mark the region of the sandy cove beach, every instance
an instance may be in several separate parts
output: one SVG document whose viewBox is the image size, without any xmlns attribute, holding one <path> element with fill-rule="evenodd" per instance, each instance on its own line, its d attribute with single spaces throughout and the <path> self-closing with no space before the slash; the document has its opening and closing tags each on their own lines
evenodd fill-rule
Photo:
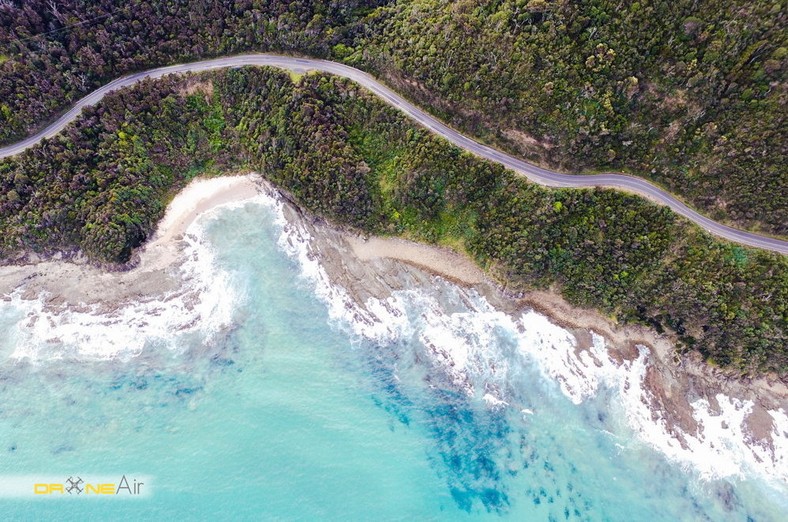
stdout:
<svg viewBox="0 0 788 522">
<path fill-rule="evenodd" d="M 168 206 L 164 217 L 157 227 L 157 231 L 152 240 L 146 246 L 141 256 L 141 265 L 146 266 L 151 263 L 164 264 L 170 264 L 172 260 L 152 256 L 155 251 L 162 248 L 170 248 L 173 242 L 183 235 L 189 226 L 202 214 L 220 205 L 247 200 L 259 194 L 261 177 L 255 174 L 229 176 L 195 180 L 184 188 L 172 201 Z"/>
<path fill-rule="evenodd" d="M 773 423 L 766 410 L 788 409 L 788 388 L 776 375 L 753 379 L 739 378 L 706 365 L 694 355 L 677 355 L 671 339 L 642 326 L 622 326 L 595 311 L 571 306 L 556 292 L 536 291 L 515 295 L 507 294 L 500 284 L 487 275 L 468 257 L 450 250 L 396 238 L 364 237 L 335 227 L 296 208 L 286 195 L 282 199 L 286 219 L 306 229 L 313 238 L 312 247 L 333 284 L 343 287 L 356 303 L 363 305 L 371 297 L 383 299 L 411 284 L 429 285 L 430 278 L 439 275 L 461 285 L 472 287 L 498 309 L 513 315 L 532 309 L 550 318 L 552 322 L 569 330 L 577 340 L 576 354 L 591 348 L 592 331 L 606 338 L 609 356 L 620 364 L 634 360 L 638 355 L 637 344 L 650 349 L 649 364 L 645 380 L 653 416 L 662 419 L 683 445 L 682 432 L 692 435 L 698 432 L 698 423 L 693 417 L 690 402 L 704 398 L 715 408 L 717 393 L 754 402 L 753 412 L 747 417 L 750 441 L 769 447 Z M 157 299 L 166 294 L 177 294 L 184 285 L 176 269 L 182 262 L 183 236 L 197 217 L 219 205 L 247 200 L 263 192 L 279 197 L 281 193 L 254 174 L 195 180 L 173 199 L 152 240 L 136 254 L 132 269 L 121 272 L 108 272 L 79 260 L 51 260 L 24 265 L 0 267 L 0 295 L 5 299 L 18 288 L 26 300 L 46 295 L 47 306 L 55 310 L 67 308 L 84 309 L 92 305 L 100 310 L 110 310 L 125 302 Z"/>
</svg>

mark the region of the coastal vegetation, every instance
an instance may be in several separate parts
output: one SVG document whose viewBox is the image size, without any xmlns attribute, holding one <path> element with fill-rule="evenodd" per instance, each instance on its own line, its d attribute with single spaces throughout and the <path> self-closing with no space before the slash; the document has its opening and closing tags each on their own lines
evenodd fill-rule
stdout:
<svg viewBox="0 0 788 522">
<path fill-rule="evenodd" d="M 786 74 L 788 70 L 788 17 L 784 1 L 690 0 L 624 2 L 605 0 L 521 0 L 442 2 L 415 0 L 395 3 L 378 10 L 369 30 L 347 54 L 346 61 L 372 69 L 389 83 L 460 128 L 535 161 L 571 171 L 627 171 L 659 183 L 715 219 L 781 235 L 788 235 L 787 172 Z"/>
<path fill-rule="evenodd" d="M 569 171 L 623 170 L 653 180 L 681 196 L 716 220 L 777 235 L 788 235 L 788 209 L 784 192 L 786 185 L 785 85 L 788 42 L 785 5 L 778 0 L 663 0 L 623 3 L 606 0 L 514 0 L 441 2 L 422 0 L 390 0 L 333 2 L 239 0 L 232 2 L 205 0 L 128 1 L 120 4 L 107 0 L 10 0 L 0 5 L 0 65 L 0 143 L 18 140 L 96 86 L 127 72 L 180 61 L 253 50 L 293 52 L 336 59 L 376 73 L 404 93 L 462 130 L 540 163 Z"/>
<path fill-rule="evenodd" d="M 247 169 L 258 170 L 315 213 L 363 232 L 398 235 L 451 246 L 466 252 L 513 291 L 553 287 L 575 305 L 596 307 L 620 321 L 641 323 L 675 335 L 683 349 L 697 350 L 708 360 L 723 367 L 746 372 L 775 371 L 784 376 L 788 368 L 788 264 L 785 257 L 719 241 L 667 210 L 637 197 L 610 190 L 553 190 L 536 186 L 497 165 L 475 158 L 419 127 L 360 87 L 330 75 L 312 74 L 296 77 L 271 68 L 246 68 L 142 82 L 133 88 L 110 94 L 59 135 L 0 164 L 0 258 L 11 259 L 29 250 L 47 254 L 80 250 L 96 262 L 126 262 L 153 231 L 170 197 L 193 177 Z"/>
</svg>

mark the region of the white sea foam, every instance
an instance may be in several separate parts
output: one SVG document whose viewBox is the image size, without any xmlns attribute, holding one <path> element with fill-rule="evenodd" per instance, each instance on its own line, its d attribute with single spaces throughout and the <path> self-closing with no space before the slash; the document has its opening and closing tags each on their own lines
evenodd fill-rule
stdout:
<svg viewBox="0 0 788 522">
<path fill-rule="evenodd" d="M 275 218 L 274 222 L 281 230 L 278 245 L 286 254 L 298 263 L 301 276 L 311 284 L 317 297 L 327 305 L 330 320 L 335 324 L 350 328 L 353 333 L 368 339 L 375 339 L 381 342 L 389 342 L 401 337 L 410 325 L 399 304 L 394 300 L 385 301 L 375 300 L 365 308 L 359 307 L 345 289 L 332 283 L 326 271 L 320 263 L 319 254 L 313 247 L 313 239 L 309 232 L 299 222 L 291 223 L 285 218 L 282 203 L 274 194 L 264 193 L 258 201 L 267 206 L 274 212 Z M 380 317 L 385 317 L 386 321 L 381 321 Z"/>
<path fill-rule="evenodd" d="M 46 305 L 47 294 L 40 295 L 35 300 L 22 299 L 20 290 L 14 293 L 9 301 L 0 302 L 4 315 L 13 315 L 21 318 L 10 328 L 7 342 L 14 347 L 10 357 L 18 359 L 42 360 L 66 358 L 125 359 L 136 356 L 149 346 L 162 346 L 174 350 L 181 349 L 199 338 L 203 344 L 211 344 L 218 334 L 231 325 L 235 307 L 240 297 L 231 283 L 230 274 L 217 267 L 213 250 L 205 241 L 203 223 L 216 213 L 209 212 L 190 225 L 184 237 L 186 245 L 182 252 L 185 261 L 179 266 L 184 287 L 153 300 L 123 303 L 110 312 L 102 311 L 98 305 L 78 308 L 63 305 L 58 308 Z"/>
<path fill-rule="evenodd" d="M 722 411 L 720 415 L 713 413 L 708 402 L 702 399 L 692 402 L 693 417 L 700 424 L 697 436 L 684 431 L 678 426 L 669 427 L 661 411 L 652 409 L 649 392 L 644 386 L 649 351 L 644 346 L 638 346 L 639 354 L 635 361 L 619 364 L 608 355 L 603 337 L 593 334 L 593 346 L 589 350 L 576 353 L 567 349 L 567 343 L 556 342 L 547 350 L 531 351 L 545 372 L 557 380 L 566 396 L 578 404 L 596 393 L 600 386 L 614 390 L 614 396 L 627 419 L 628 424 L 642 440 L 662 452 L 669 458 L 694 469 L 705 479 L 713 479 L 756 474 L 779 482 L 788 483 L 788 429 L 788 418 L 782 410 L 768 411 L 773 419 L 772 445 L 768 446 L 752 440 L 745 421 L 753 407 L 752 401 L 741 401 L 719 394 L 716 398 Z M 685 444 L 672 434 L 671 429 L 681 435 Z M 532 342 L 520 346 L 533 346 Z"/>
<path fill-rule="evenodd" d="M 772 431 L 772 448 L 756 441 L 743 444 L 751 437 L 744 420 L 753 411 L 753 401 L 734 399 L 718 393 L 716 399 L 722 412 L 718 415 L 713 412 L 708 401 L 700 399 L 692 403 L 695 419 L 703 426 L 699 437 L 689 437 L 687 441 L 689 447 L 688 451 L 693 457 L 702 473 L 710 477 L 716 474 L 742 476 L 749 472 L 760 470 L 774 478 L 788 482 L 788 432 L 780 427 L 785 427 L 787 419 L 784 411 L 780 410 L 768 412 L 776 425 Z"/>
<path fill-rule="evenodd" d="M 534 365 L 573 403 L 580 404 L 599 393 L 601 389 L 610 390 L 613 403 L 608 406 L 618 411 L 626 420 L 624 429 L 634 431 L 642 441 L 664 453 L 667 457 L 697 471 L 701 477 L 709 479 L 755 474 L 788 483 L 788 416 L 781 410 L 768 412 L 774 420 L 773 448 L 751 443 L 743 423 L 752 406 L 721 396 L 717 397 L 724 412 L 715 418 L 704 400 L 693 403 L 694 414 L 703 429 L 697 438 L 683 432 L 686 447 L 672 434 L 659 412 L 653 411 L 644 383 L 650 351 L 641 345 L 636 359 L 619 363 L 608 354 L 604 338 L 592 332 L 592 347 L 578 351 L 576 337 L 534 310 L 513 317 L 496 309 L 475 291 L 457 287 L 438 278 L 434 290 L 417 289 L 396 291 L 386 300 L 372 298 L 359 307 L 344 289 L 332 284 L 312 245 L 312 239 L 303 227 L 285 222 L 280 210 L 281 235 L 280 246 L 301 265 L 303 276 L 313 283 L 317 296 L 327 304 L 331 319 L 357 336 L 383 344 L 397 341 L 417 339 L 450 384 L 496 408 L 508 406 L 507 386 L 524 365 Z M 458 311 L 456 302 L 464 305 Z"/>
<path fill-rule="evenodd" d="M 630 428 L 646 443 L 659 450 L 669 458 L 695 470 L 705 479 L 758 475 L 777 482 L 788 483 L 788 429 L 788 418 L 782 410 L 768 411 L 774 420 L 771 447 L 751 440 L 745 420 L 754 407 L 752 401 L 740 401 L 720 394 L 716 397 L 722 411 L 719 415 L 713 413 L 708 402 L 701 399 L 692 403 L 693 416 L 699 424 L 699 433 L 695 436 L 684 431 L 678 426 L 669 427 L 662 412 L 653 409 L 648 390 L 643 386 L 650 353 L 644 346 L 638 346 L 639 353 L 637 359 L 619 364 L 609 356 L 602 337 L 592 333 L 593 344 L 590 350 L 575 352 L 574 341 L 569 342 L 548 323 L 537 329 L 536 337 L 529 339 L 522 337 L 520 346 L 537 360 L 544 373 L 559 382 L 562 392 L 577 404 L 596 394 L 601 387 L 614 391 L 612 408 L 623 413 Z M 532 326 L 545 320 L 523 317 Z M 681 435 L 685 444 L 672 434 L 671 429 Z"/>
</svg>

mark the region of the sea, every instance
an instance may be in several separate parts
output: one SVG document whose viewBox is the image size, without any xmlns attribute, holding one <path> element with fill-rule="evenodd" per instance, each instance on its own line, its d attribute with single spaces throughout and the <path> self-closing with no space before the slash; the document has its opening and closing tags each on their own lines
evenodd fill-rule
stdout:
<svg viewBox="0 0 788 522">
<path fill-rule="evenodd" d="M 285 221 L 281 202 L 271 194 L 213 209 L 191 225 L 187 234 L 182 277 L 192 292 L 105 311 L 87 308 L 51 311 L 39 300 L 25 300 L 17 293 L 0 300 L 0 519 L 7 521 L 75 520 L 546 521 L 783 521 L 788 519 L 788 418 L 783 410 L 774 410 L 775 441 L 772 449 L 744 446 L 738 426 L 752 404 L 719 396 L 722 416 L 698 400 L 693 406 L 707 429 L 704 436 L 679 445 L 642 400 L 642 380 L 649 350 L 642 346 L 636 360 L 617 366 L 607 357 L 603 338 L 594 336 L 594 348 L 578 356 L 573 335 L 534 311 L 513 315 L 496 309 L 483 295 L 435 276 L 425 277 L 429 283 L 398 290 L 389 297 L 357 304 L 327 276 L 305 230 Z"/>
</svg>

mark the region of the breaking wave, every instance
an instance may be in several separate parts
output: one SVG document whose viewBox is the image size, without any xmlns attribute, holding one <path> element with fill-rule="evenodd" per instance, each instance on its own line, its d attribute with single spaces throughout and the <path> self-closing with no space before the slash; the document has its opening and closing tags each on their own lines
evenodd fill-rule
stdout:
<svg viewBox="0 0 788 522">
<path fill-rule="evenodd" d="M 628 445 L 633 431 L 640 440 L 705 480 L 757 475 L 781 490 L 788 486 L 788 417 L 783 409 L 768 410 L 772 423 L 770 444 L 753 440 L 746 426 L 746 419 L 754 403 L 717 395 L 720 413 L 713 412 L 706 400 L 692 402 L 692 415 L 698 424 L 698 434 L 686 433 L 677 426 L 669 426 L 662 413 L 652 407 L 652 397 L 644 382 L 649 363 L 649 349 L 641 345 L 634 360 L 617 361 L 609 354 L 603 337 L 592 332 L 592 347 L 578 350 L 578 342 L 573 334 L 533 310 L 510 315 L 497 309 L 475 290 L 462 288 L 437 276 L 433 277 L 430 287 L 394 291 L 387 299 L 370 298 L 364 303 L 357 303 L 345 289 L 334 284 L 320 262 L 320 255 L 307 229 L 300 224 L 288 222 L 282 212 L 282 206 L 270 195 L 267 203 L 278 215 L 277 222 L 281 229 L 279 244 L 300 267 L 301 274 L 328 308 L 329 315 L 335 326 L 349 333 L 359 342 L 366 341 L 380 347 L 398 343 L 417 348 L 419 359 L 429 361 L 431 384 L 440 379 L 441 385 L 460 391 L 470 398 L 483 401 L 491 408 L 517 408 L 523 415 L 538 414 L 538 410 L 518 387 L 518 380 L 524 372 L 534 369 L 559 392 L 577 406 L 604 395 L 605 409 L 618 413 L 623 422 L 612 436 Z"/>
<path fill-rule="evenodd" d="M 175 351 L 216 342 L 236 321 L 234 315 L 245 298 L 242 286 L 216 262 L 216 254 L 206 236 L 206 224 L 224 208 L 255 203 L 271 210 L 279 233 L 278 245 L 296 263 L 305 282 L 326 305 L 331 323 L 349 334 L 356 346 L 392 347 L 413 352 L 411 357 L 426 368 L 429 385 L 452 391 L 485 406 L 489 411 L 514 412 L 522 418 L 541 415 L 540 404 L 524 390 L 523 379 L 540 378 L 548 390 L 579 407 L 598 400 L 613 421 L 604 427 L 619 447 L 628 448 L 634 433 L 639 440 L 706 480 L 757 475 L 770 481 L 783 491 L 788 483 L 788 416 L 784 410 L 771 410 L 771 442 L 754 440 L 745 424 L 754 404 L 718 394 L 716 411 L 705 399 L 692 402 L 692 414 L 700 429 L 697 434 L 681 432 L 681 427 L 669 426 L 661 412 L 655 410 L 644 382 L 649 365 L 649 350 L 641 345 L 634 360 L 615 360 L 609 354 L 603 337 L 592 333 L 590 348 L 580 350 L 575 335 L 536 312 L 528 310 L 512 314 L 499 310 L 474 289 L 463 288 L 434 275 L 427 285 L 392 292 L 389 297 L 357 303 L 347 290 L 335 284 L 321 263 L 320 251 L 304 225 L 286 220 L 283 204 L 273 191 L 246 201 L 219 206 L 190 225 L 185 236 L 184 261 L 177 269 L 184 282 L 183 288 L 154 300 L 123 303 L 112 309 L 47 305 L 47 294 L 29 301 L 19 291 L 0 303 L 0 317 L 10 318 L 0 349 L 16 359 L 131 359 L 149 348 L 160 347 Z"/>
<path fill-rule="evenodd" d="M 36 361 L 62 359 L 127 360 L 141 354 L 145 349 L 154 347 L 177 351 L 196 345 L 211 345 L 233 324 L 233 316 L 238 304 L 244 297 L 233 283 L 231 275 L 216 264 L 215 253 L 205 237 L 205 224 L 221 209 L 235 204 L 227 204 L 209 211 L 189 226 L 183 238 L 182 264 L 171 268 L 182 282 L 181 288 L 149 300 L 129 301 L 112 304 L 75 305 L 71 302 L 58 305 L 48 303 L 51 295 L 44 291 L 34 299 L 23 298 L 22 290 L 16 291 L 0 303 L 0 316 L 15 318 L 7 327 L 5 350 L 12 359 Z"/>
</svg>

